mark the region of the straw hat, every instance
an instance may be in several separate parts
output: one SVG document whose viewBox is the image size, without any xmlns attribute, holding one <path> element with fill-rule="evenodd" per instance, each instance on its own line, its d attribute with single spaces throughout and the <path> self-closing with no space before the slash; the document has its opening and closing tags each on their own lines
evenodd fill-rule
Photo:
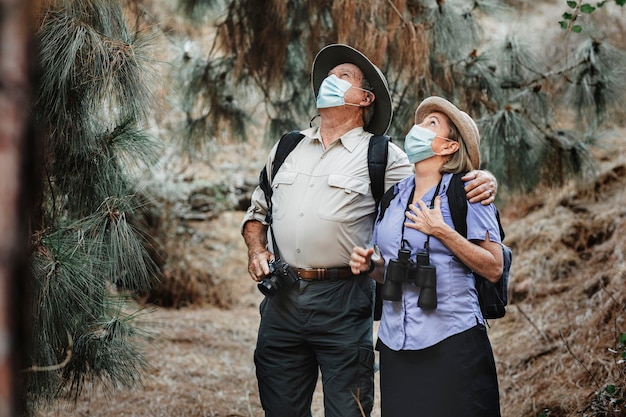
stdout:
<svg viewBox="0 0 626 417">
<path fill-rule="evenodd" d="M 367 57 L 357 50 L 347 45 L 341 44 L 332 44 L 321 49 L 316 56 L 313 63 L 312 72 L 312 87 L 316 98 L 322 81 L 327 77 L 329 72 L 338 65 L 346 63 L 353 64 L 360 68 L 364 75 L 372 86 L 375 97 L 373 117 L 365 129 L 375 135 L 383 135 L 388 129 L 390 125 L 393 113 L 391 99 L 386 78 L 382 73 Z"/>
<path fill-rule="evenodd" d="M 474 169 L 480 169 L 480 153 L 479 149 L 480 143 L 480 136 L 477 125 L 471 117 L 466 113 L 458 109 L 454 104 L 443 98 L 436 96 L 431 96 L 422 101 L 415 112 L 415 124 L 421 123 L 428 114 L 435 112 L 440 112 L 448 116 L 448 117 L 457 128 L 468 151 L 470 159 Z"/>
</svg>

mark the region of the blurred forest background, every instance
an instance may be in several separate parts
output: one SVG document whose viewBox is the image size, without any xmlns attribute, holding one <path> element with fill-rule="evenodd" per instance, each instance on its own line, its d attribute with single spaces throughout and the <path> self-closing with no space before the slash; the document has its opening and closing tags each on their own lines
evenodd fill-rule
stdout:
<svg viewBox="0 0 626 417">
<path fill-rule="evenodd" d="M 19 100 L 26 140 L 21 157 L 26 165 L 18 224 L 28 231 L 28 259 L 17 258 L 19 319 L 11 325 L 19 333 L 18 392 L 24 395 L 15 408 L 36 416 L 261 416 L 252 360 L 261 297 L 246 271 L 246 250 L 238 226 L 271 144 L 284 132 L 309 126 L 316 113 L 310 83 L 310 68 L 316 52 L 329 43 L 348 43 L 365 53 L 387 76 L 394 103 L 394 118 L 389 133 L 400 147 L 419 100 L 434 94 L 449 98 L 479 121 L 483 167 L 499 178 L 498 204 L 513 254 L 508 315 L 490 324 L 489 332 L 498 366 L 503 416 L 626 416 L 626 294 L 624 256 L 626 245 L 626 158 L 624 154 L 626 63 L 624 1 L 438 0 L 289 0 L 42 0 L 30 3 L 24 17 L 33 33 L 13 28 L 33 48 L 27 63 L 32 107 Z M 319 388 L 314 405 L 314 416 L 323 415 Z M 20 2 L 2 1 L 5 16 Z M 4 71 L 0 91 L 11 91 Z"/>
</svg>

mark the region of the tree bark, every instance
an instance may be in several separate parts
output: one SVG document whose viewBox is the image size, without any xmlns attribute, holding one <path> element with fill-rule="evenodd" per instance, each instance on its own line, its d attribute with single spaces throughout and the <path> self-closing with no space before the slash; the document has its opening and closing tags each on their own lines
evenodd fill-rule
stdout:
<svg viewBox="0 0 626 417">
<path fill-rule="evenodd" d="M 31 86 L 30 71 L 32 28 L 31 10 L 32 2 L 27 0 L 0 0 L 0 231 L 0 417 L 21 415 L 24 410 L 18 375 L 19 369 L 24 367 L 27 350 L 26 340 L 27 330 L 26 297 L 29 280 L 28 251 L 29 193 L 34 191 L 32 178 L 26 172 L 33 167 L 34 159 L 26 157 L 34 148 L 29 123 Z"/>
</svg>

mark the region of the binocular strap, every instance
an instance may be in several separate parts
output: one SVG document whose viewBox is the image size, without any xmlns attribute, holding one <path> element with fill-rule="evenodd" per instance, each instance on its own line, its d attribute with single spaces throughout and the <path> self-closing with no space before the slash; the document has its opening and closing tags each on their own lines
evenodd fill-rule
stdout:
<svg viewBox="0 0 626 417">
<path fill-rule="evenodd" d="M 429 206 L 430 210 L 434 208 L 434 202 L 436 197 L 437 197 L 440 190 L 442 180 L 441 178 L 435 190 Z M 405 221 L 403 221 L 402 226 L 401 244 L 401 248 L 404 249 L 406 244 L 408 247 L 408 242 L 404 239 L 405 225 Z M 411 192 L 406 205 L 405 213 L 409 210 L 409 206 L 412 202 L 414 196 L 415 190 L 415 185 Z M 424 245 L 424 248 L 429 258 L 429 241 L 430 235 L 427 235 L 426 241 Z M 405 214 L 405 220 L 407 219 Z"/>
</svg>

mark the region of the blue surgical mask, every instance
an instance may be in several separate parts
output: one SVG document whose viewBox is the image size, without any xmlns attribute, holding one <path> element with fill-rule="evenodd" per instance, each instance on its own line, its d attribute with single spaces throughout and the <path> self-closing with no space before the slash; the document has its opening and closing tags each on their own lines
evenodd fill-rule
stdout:
<svg viewBox="0 0 626 417">
<path fill-rule="evenodd" d="M 424 128 L 418 125 L 414 125 L 405 137 L 404 148 L 410 162 L 411 163 L 417 163 L 436 155 L 431 146 L 433 141 L 436 136 L 435 132 L 429 129 Z"/>
<path fill-rule="evenodd" d="M 358 106 L 357 104 L 345 103 L 344 97 L 346 92 L 353 87 L 351 83 L 345 80 L 339 78 L 333 74 L 324 79 L 321 84 L 318 93 L 316 105 L 318 109 L 343 106 L 345 104 Z"/>
</svg>

